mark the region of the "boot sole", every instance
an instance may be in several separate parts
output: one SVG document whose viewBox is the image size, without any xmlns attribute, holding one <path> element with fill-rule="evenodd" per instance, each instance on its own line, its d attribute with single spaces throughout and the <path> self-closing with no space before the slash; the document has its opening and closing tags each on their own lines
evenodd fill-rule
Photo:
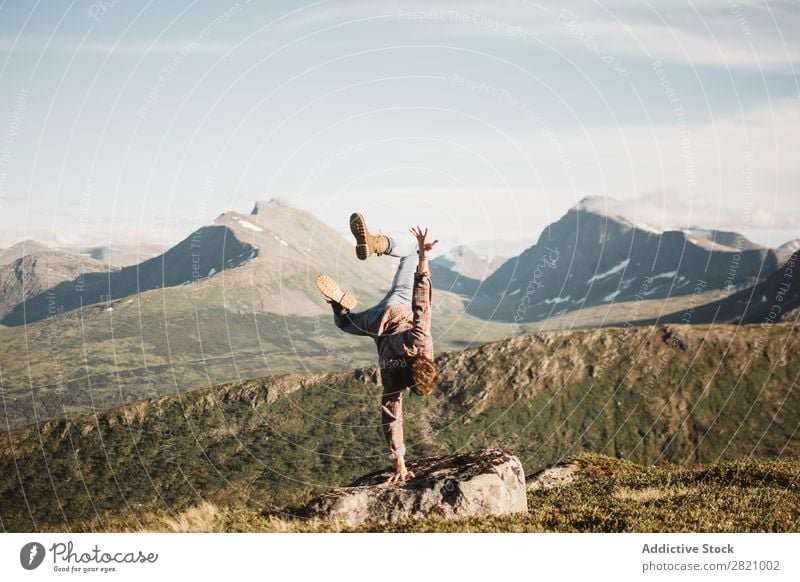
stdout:
<svg viewBox="0 0 800 582">
<path fill-rule="evenodd" d="M 349 293 L 342 291 L 333 279 L 326 275 L 320 274 L 316 280 L 316 284 L 318 288 L 326 298 L 338 303 L 348 310 L 352 310 L 357 305 L 357 301 L 355 297 Z"/>
<path fill-rule="evenodd" d="M 373 252 L 367 237 L 368 233 L 364 217 L 359 213 L 353 213 L 350 218 L 350 228 L 352 233 L 356 239 L 356 256 L 361 260 L 367 259 Z"/>
</svg>

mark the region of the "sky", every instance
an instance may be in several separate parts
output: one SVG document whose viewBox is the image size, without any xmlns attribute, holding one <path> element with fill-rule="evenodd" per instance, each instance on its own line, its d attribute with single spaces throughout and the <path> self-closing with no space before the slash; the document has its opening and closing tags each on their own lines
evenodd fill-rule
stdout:
<svg viewBox="0 0 800 582">
<path fill-rule="evenodd" d="M 490 254 L 511 254 L 533 243 L 545 227 L 586 196 L 609 196 L 623 206 L 630 218 L 663 228 L 698 226 L 740 231 L 762 244 L 776 246 L 800 235 L 800 83 L 800 5 L 796 1 L 764 2 L 713 0 L 575 1 L 565 11 L 563 2 L 380 2 L 361 0 L 302 2 L 136 2 L 125 0 L 45 2 L 8 0 L 0 4 L 0 248 L 28 238 L 59 246 L 154 243 L 173 244 L 228 210 L 249 212 L 255 201 L 278 197 L 313 214 L 346 235 L 349 213 L 362 210 L 370 224 L 388 233 L 424 223 L 441 242 L 441 251 L 464 243 Z"/>
</svg>

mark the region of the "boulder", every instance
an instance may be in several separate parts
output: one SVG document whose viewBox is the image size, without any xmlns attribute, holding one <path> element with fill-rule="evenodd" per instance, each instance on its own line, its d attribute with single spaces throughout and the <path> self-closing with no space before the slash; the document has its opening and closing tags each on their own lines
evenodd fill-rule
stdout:
<svg viewBox="0 0 800 582">
<path fill-rule="evenodd" d="M 527 512 L 527 500 L 524 471 L 520 460 L 510 453 L 497 449 L 486 449 L 476 452 L 407 460 L 406 465 L 416 475 L 412 479 L 399 483 L 389 483 L 388 479 L 393 473 L 393 469 L 382 470 L 361 477 L 348 486 L 335 488 L 311 500 L 304 510 L 304 516 L 334 520 L 351 527 L 367 523 L 382 524 L 434 515 L 446 518 L 457 518 Z"/>
<path fill-rule="evenodd" d="M 534 491 L 542 489 L 546 490 L 570 484 L 578 479 L 579 475 L 579 468 L 577 463 L 569 462 L 563 462 L 530 475 L 527 479 L 527 491 Z"/>
</svg>

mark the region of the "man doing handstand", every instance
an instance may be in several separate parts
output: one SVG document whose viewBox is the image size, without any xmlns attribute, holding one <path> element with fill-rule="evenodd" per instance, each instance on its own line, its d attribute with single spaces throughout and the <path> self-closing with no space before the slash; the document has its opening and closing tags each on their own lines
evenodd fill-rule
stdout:
<svg viewBox="0 0 800 582">
<path fill-rule="evenodd" d="M 317 286 L 333 308 L 335 325 L 347 333 L 373 337 L 376 343 L 383 387 L 381 402 L 382 427 L 390 452 L 390 456 L 395 462 L 395 473 L 389 481 L 403 481 L 415 475 L 405 467 L 404 456 L 402 397 L 406 387 L 422 397 L 433 391 L 437 377 L 431 333 L 431 286 L 428 253 L 438 241 L 427 242 L 428 230 L 417 227 L 410 229 L 411 235 L 393 236 L 381 234 L 373 235 L 368 231 L 363 215 L 355 213 L 350 216 L 350 228 L 356 240 L 356 256 L 363 261 L 373 254 L 377 256 L 387 255 L 400 258 L 391 288 L 384 298 L 372 308 L 359 312 L 352 311 L 357 302 L 353 295 L 342 291 L 329 276 L 322 274 L 317 279 Z"/>
</svg>

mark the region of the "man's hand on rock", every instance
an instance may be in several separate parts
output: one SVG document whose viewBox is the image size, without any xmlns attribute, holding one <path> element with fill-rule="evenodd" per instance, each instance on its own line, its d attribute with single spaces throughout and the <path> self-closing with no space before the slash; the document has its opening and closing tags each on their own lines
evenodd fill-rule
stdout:
<svg viewBox="0 0 800 582">
<path fill-rule="evenodd" d="M 403 457 L 398 457 L 395 461 L 395 473 L 389 478 L 388 482 L 403 482 L 407 480 L 416 477 L 414 473 L 406 468 L 405 463 Z"/>
</svg>

